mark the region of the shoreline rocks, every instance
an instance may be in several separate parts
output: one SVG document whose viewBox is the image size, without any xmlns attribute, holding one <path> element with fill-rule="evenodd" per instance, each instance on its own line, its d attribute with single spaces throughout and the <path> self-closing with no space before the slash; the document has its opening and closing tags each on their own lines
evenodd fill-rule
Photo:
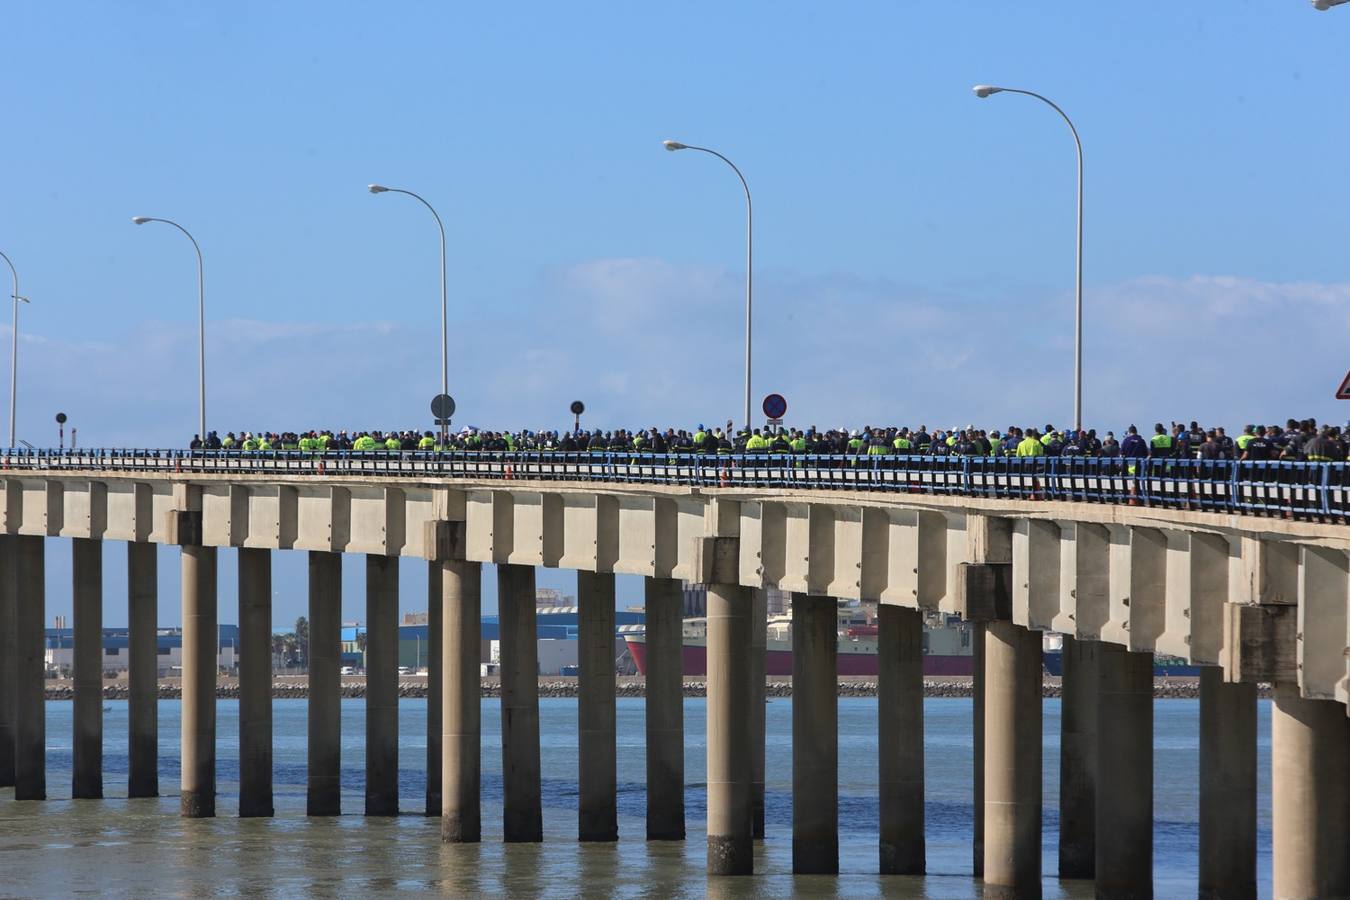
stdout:
<svg viewBox="0 0 1350 900">
<path fill-rule="evenodd" d="M 1154 679 L 1154 699 L 1197 699 L 1199 695 L 1199 680 L 1194 678 Z M 968 698 L 973 694 L 970 679 L 954 680 L 925 680 L 924 696 L 928 698 Z M 570 698 L 578 695 L 578 679 L 541 677 L 539 681 L 539 696 L 547 698 Z M 877 682 L 851 679 L 838 682 L 838 697 L 876 697 Z M 276 681 L 273 686 L 273 698 L 278 699 L 305 699 L 309 694 L 304 678 L 290 681 Z M 622 698 L 641 698 L 645 696 L 645 683 L 642 678 L 624 677 L 616 685 L 616 696 Z M 398 689 L 400 698 L 419 699 L 427 697 L 427 688 L 424 680 L 401 682 Z M 766 686 L 766 697 L 783 698 L 792 696 L 791 679 L 769 680 Z M 47 700 L 60 701 L 73 700 L 74 687 L 67 683 L 47 686 L 45 694 Z M 129 698 L 129 688 L 124 682 L 104 685 L 103 696 L 104 700 L 125 700 Z M 365 696 L 364 681 L 347 681 L 340 686 L 343 699 L 359 699 Z M 706 697 L 706 682 L 702 680 L 685 680 L 683 691 L 685 697 Z M 226 681 L 217 686 L 218 699 L 238 699 L 240 693 L 237 681 Z M 181 689 L 177 683 L 161 683 L 158 687 L 158 699 L 181 699 Z M 481 696 L 500 697 L 500 681 L 493 678 L 483 680 Z M 1060 695 L 1059 679 L 1045 679 L 1041 696 L 1057 699 Z M 1258 685 L 1258 693 L 1262 698 L 1271 696 L 1270 685 Z"/>
</svg>

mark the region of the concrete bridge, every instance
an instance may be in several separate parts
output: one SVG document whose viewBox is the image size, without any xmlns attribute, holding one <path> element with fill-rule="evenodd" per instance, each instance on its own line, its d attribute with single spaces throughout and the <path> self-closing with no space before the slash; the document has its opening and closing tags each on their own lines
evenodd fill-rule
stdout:
<svg viewBox="0 0 1350 900">
<path fill-rule="evenodd" d="M 239 548 L 241 816 L 271 815 L 270 583 L 272 550 L 308 551 L 310 644 L 308 814 L 338 815 L 340 554 L 365 554 L 368 645 L 366 815 L 397 814 L 397 556 L 428 560 L 431 631 L 426 814 L 441 815 L 445 841 L 479 841 L 479 631 L 481 563 L 499 565 L 505 841 L 542 839 L 534 609 L 535 567 L 576 569 L 580 612 L 580 839 L 617 839 L 613 642 L 614 574 L 645 575 L 648 621 L 647 838 L 684 839 L 680 580 L 708 585 L 707 870 L 719 876 L 752 872 L 752 841 L 763 834 L 765 587 L 794 593 L 793 866 L 801 874 L 838 871 L 835 598 L 879 600 L 880 871 L 919 874 L 925 868 L 921 611 L 949 611 L 977 624 L 973 865 L 991 896 L 1039 896 L 1041 880 L 1041 631 L 1064 633 L 1059 875 L 1095 879 L 1099 897 L 1149 897 L 1152 889 L 1152 654 L 1172 654 L 1202 666 L 1199 889 L 1205 897 L 1255 896 L 1257 682 L 1273 683 L 1272 770 L 1275 894 L 1280 897 L 1350 896 L 1350 526 L 1321 520 L 1346 501 L 1344 465 L 1274 481 L 1260 517 L 1243 504 L 1254 489 L 1233 474 L 1196 481 L 1171 471 L 1098 473 L 1090 491 L 1082 473 L 992 472 L 950 485 L 947 471 L 894 469 L 884 484 L 836 459 L 701 469 L 702 463 L 658 458 L 629 465 L 495 455 L 451 467 L 419 454 L 329 458 L 91 452 L 10 457 L 0 482 L 0 776 L 22 801 L 45 797 L 42 634 L 45 537 L 73 539 L 75 674 L 73 796 L 102 796 L 101 559 L 107 540 L 127 544 L 131 641 L 130 795 L 157 792 L 155 667 L 156 543 L 182 548 L 182 815 L 215 814 L 216 549 Z"/>
</svg>

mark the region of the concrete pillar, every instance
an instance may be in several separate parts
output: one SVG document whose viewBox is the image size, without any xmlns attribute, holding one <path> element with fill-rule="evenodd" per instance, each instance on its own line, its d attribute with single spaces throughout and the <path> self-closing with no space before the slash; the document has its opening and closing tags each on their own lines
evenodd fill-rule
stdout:
<svg viewBox="0 0 1350 900">
<path fill-rule="evenodd" d="M 618 836 L 617 814 L 615 643 L 615 583 L 613 574 L 577 571 L 579 617 L 578 637 L 579 679 L 578 704 L 579 770 L 579 841 L 616 841 Z"/>
<path fill-rule="evenodd" d="M 837 874 L 839 869 L 838 802 L 837 667 L 838 623 L 835 599 L 797 593 L 792 600 L 793 677 L 792 718 L 793 834 L 793 874 Z"/>
<path fill-rule="evenodd" d="M 1257 806 L 1257 695 L 1255 683 L 1224 683 L 1222 669 L 1208 665 L 1200 670 L 1200 754 L 1199 897 L 1203 900 L 1240 900 L 1256 898 Z"/>
<path fill-rule="evenodd" d="M 186 545 L 181 548 L 181 578 L 183 635 L 182 647 L 181 756 L 181 815 L 190 818 L 215 816 L 216 769 L 215 765 L 216 697 L 219 638 L 217 612 L 217 551 L 215 547 Z"/>
<path fill-rule="evenodd" d="M 878 671 L 877 694 L 879 734 L 880 873 L 920 875 L 925 873 L 923 719 L 923 676 L 922 615 L 919 611 L 884 604 L 879 607 Z"/>
<path fill-rule="evenodd" d="M 129 652 L 128 672 L 129 752 L 129 778 L 128 793 L 130 797 L 154 797 L 159 795 L 158 770 L 158 723 L 157 560 L 158 546 L 151 543 L 128 542 L 127 548 Z"/>
<path fill-rule="evenodd" d="M 539 728 L 537 638 L 535 607 L 535 572 L 532 566 L 499 565 L 497 570 L 501 651 L 501 701 L 504 797 L 503 821 L 505 842 L 542 842 L 541 784 Z"/>
<path fill-rule="evenodd" d="M 239 673 L 240 811 L 240 817 L 265 817 L 273 815 L 272 630 L 272 581 L 271 550 L 241 547 L 237 552 L 240 643 Z"/>
<path fill-rule="evenodd" d="M 342 592 L 341 581 L 341 553 L 310 551 L 309 556 L 308 612 L 309 640 L 307 659 L 308 679 L 307 816 L 335 816 L 340 814 L 340 786 L 341 694 L 340 661 Z"/>
<path fill-rule="evenodd" d="M 16 546 L 16 624 L 15 635 L 17 646 L 15 741 L 15 800 L 41 800 L 46 799 L 45 784 L 45 540 L 42 536 L 13 536 Z"/>
<path fill-rule="evenodd" d="M 1041 896 L 1042 753 L 1042 689 L 1041 634 L 1005 621 L 994 621 L 985 626 L 985 656 L 984 897 L 1037 898 Z"/>
<path fill-rule="evenodd" d="M 1061 879 L 1092 879 L 1095 872 L 1095 808 L 1097 745 L 1097 689 L 1098 685 L 1097 642 L 1078 640 L 1066 634 L 1063 639 L 1062 662 L 1058 869 Z"/>
<path fill-rule="evenodd" d="M 982 877 L 984 869 L 984 765 L 985 743 L 985 624 L 970 623 L 972 654 L 972 733 L 973 791 L 972 874 L 977 878 Z"/>
<path fill-rule="evenodd" d="M 366 750 L 365 815 L 370 816 L 392 816 L 398 814 L 398 677 L 399 655 L 398 616 L 398 558 L 380 555 L 366 555 L 367 640 L 366 651 Z"/>
<path fill-rule="evenodd" d="M 1152 896 L 1152 747 L 1153 660 L 1150 653 L 1130 652 L 1118 645 L 1101 643 L 1098 648 L 1099 684 L 1098 713 L 1098 778 L 1096 796 L 1096 833 L 1105 839 L 1096 842 L 1095 866 L 1096 888 L 1098 898 L 1143 898 Z"/>
<path fill-rule="evenodd" d="M 443 725 L 442 721 L 443 661 L 443 612 L 441 562 L 431 559 L 428 563 L 428 583 L 427 606 L 428 612 L 426 738 L 427 744 L 425 814 L 431 817 L 440 816 L 442 808 L 441 786 L 442 782 L 442 767 L 441 762 Z"/>
<path fill-rule="evenodd" d="M 752 589 L 751 594 L 751 648 L 749 662 L 750 697 L 751 755 L 752 776 L 751 787 L 752 837 L 757 840 L 763 839 L 765 831 L 765 754 L 766 678 L 765 659 L 767 635 L 767 595 L 764 589 Z"/>
<path fill-rule="evenodd" d="M 683 840 L 685 836 L 683 691 L 682 654 L 683 637 L 681 585 L 676 579 L 646 577 L 645 582 L 645 608 L 646 689 L 645 708 L 646 743 L 646 784 L 647 796 L 646 831 L 648 840 Z"/>
<path fill-rule="evenodd" d="M 15 782 L 14 754 L 15 750 L 16 686 L 18 667 L 17 661 L 18 645 L 16 638 L 17 619 L 16 540 L 12 535 L 0 535 L 0 787 L 12 787 Z"/>
<path fill-rule="evenodd" d="M 1279 898 L 1315 898 L 1350 897 L 1350 761 L 1350 722 L 1344 705 L 1331 700 L 1303 699 L 1295 685 L 1277 684 L 1273 703 L 1271 741 L 1273 864 L 1274 895 Z"/>
<path fill-rule="evenodd" d="M 752 750 L 751 694 L 749 674 L 752 638 L 751 591 L 738 585 L 708 584 L 707 601 L 707 813 L 707 872 L 713 875 L 748 875 L 753 873 L 752 812 L 751 808 Z"/>
<path fill-rule="evenodd" d="M 101 799 L 103 795 L 102 764 L 103 713 L 102 578 L 102 540 L 77 538 L 72 540 L 72 595 L 74 619 L 74 693 L 72 729 L 72 798 L 77 799 Z"/>
<path fill-rule="evenodd" d="M 481 628 L 481 563 L 445 559 L 439 563 L 440 575 L 444 666 L 442 672 L 442 729 L 441 790 L 442 840 L 448 842 L 478 842 L 481 838 L 480 788 L 481 740 L 480 678 Z"/>
</svg>

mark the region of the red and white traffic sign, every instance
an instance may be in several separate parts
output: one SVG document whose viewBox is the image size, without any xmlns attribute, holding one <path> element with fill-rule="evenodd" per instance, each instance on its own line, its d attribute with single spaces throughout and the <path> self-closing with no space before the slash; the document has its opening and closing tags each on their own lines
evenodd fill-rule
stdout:
<svg viewBox="0 0 1350 900">
<path fill-rule="evenodd" d="M 1336 393 L 1336 399 L 1343 400 L 1350 400 L 1350 372 L 1348 372 Z"/>
</svg>

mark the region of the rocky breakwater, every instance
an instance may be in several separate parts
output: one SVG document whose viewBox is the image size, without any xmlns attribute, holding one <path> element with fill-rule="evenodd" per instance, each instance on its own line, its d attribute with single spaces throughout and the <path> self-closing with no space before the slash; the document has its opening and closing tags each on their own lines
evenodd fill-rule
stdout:
<svg viewBox="0 0 1350 900">
<path fill-rule="evenodd" d="M 1199 695 L 1199 681 L 1195 678 L 1155 679 L 1154 696 L 1159 699 L 1196 699 Z M 923 696 L 931 698 L 969 698 L 973 693 L 970 679 L 925 680 Z M 544 677 L 539 680 L 539 696 L 549 698 L 568 698 L 578 696 L 577 678 Z M 273 697 L 280 699 L 305 699 L 309 694 L 305 678 L 300 677 L 273 682 Z M 842 697 L 875 697 L 877 690 L 876 681 L 847 679 L 838 682 L 838 695 Z M 639 677 L 621 677 L 616 685 L 616 695 L 621 698 L 641 698 L 645 696 L 645 681 Z M 428 695 L 425 680 L 400 682 L 398 689 L 400 698 L 421 699 Z M 73 686 L 67 682 L 55 682 L 46 687 L 46 700 L 71 701 L 74 696 Z M 783 698 L 792 696 L 791 679 L 770 680 L 766 685 L 766 697 Z M 366 696 L 364 678 L 344 680 L 341 686 L 341 697 L 354 699 Z M 104 684 L 103 695 L 104 700 L 128 700 L 129 689 L 125 682 Z M 229 679 L 219 682 L 216 697 L 223 699 L 238 699 L 240 693 L 237 681 Z M 690 679 L 684 682 L 683 691 L 685 697 L 707 697 L 706 681 Z M 165 682 L 158 686 L 159 699 L 181 699 L 181 691 L 177 682 Z M 1048 678 L 1043 682 L 1043 698 L 1059 698 L 1061 691 L 1059 680 Z M 482 680 L 482 697 L 499 697 L 501 691 L 499 679 Z M 1270 685 L 1258 685 L 1260 697 L 1270 697 Z"/>
</svg>

